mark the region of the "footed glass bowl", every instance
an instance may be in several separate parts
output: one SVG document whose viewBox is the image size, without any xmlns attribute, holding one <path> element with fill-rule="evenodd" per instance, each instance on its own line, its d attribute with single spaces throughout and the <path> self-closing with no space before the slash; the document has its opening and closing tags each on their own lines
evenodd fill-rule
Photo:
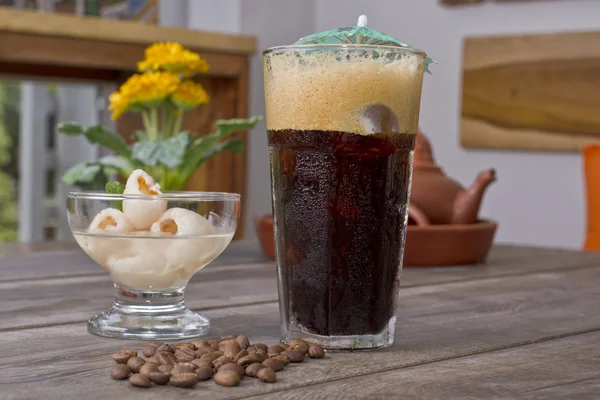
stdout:
<svg viewBox="0 0 600 400">
<path fill-rule="evenodd" d="M 174 192 L 155 195 L 117 195 L 100 192 L 72 192 L 67 195 L 67 213 L 69 225 L 78 244 L 89 256 L 109 273 L 114 283 L 114 303 L 111 309 L 88 319 L 88 331 L 99 336 L 130 339 L 167 340 L 202 336 L 210 331 L 210 320 L 188 309 L 184 302 L 185 287 L 192 276 L 216 258 L 230 244 L 237 227 L 240 209 L 240 195 L 228 193 L 196 192 Z"/>
</svg>

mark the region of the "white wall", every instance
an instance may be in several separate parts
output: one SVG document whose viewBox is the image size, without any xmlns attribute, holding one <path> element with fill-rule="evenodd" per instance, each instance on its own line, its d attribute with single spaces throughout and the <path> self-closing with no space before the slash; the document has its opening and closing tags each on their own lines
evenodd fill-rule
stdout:
<svg viewBox="0 0 600 400">
<path fill-rule="evenodd" d="M 427 51 L 439 64 L 432 67 L 433 75 L 426 75 L 422 100 L 421 127 L 431 140 L 439 162 L 448 174 L 466 185 L 470 183 L 478 171 L 490 167 L 497 168 L 498 181 L 489 188 L 483 204 L 482 215 L 498 220 L 501 225 L 496 240 L 504 242 L 581 248 L 585 226 L 585 204 L 580 155 L 575 154 L 535 153 L 500 151 L 467 151 L 459 147 L 459 125 L 461 78 L 462 41 L 466 35 L 480 36 L 494 34 L 531 33 L 600 29 L 600 2 L 593 0 L 556 0 L 499 4 L 493 3 L 463 7 L 444 8 L 439 6 L 437 0 L 321 0 L 317 0 L 316 27 L 318 31 L 355 24 L 359 14 L 368 14 L 370 27 L 381 30 L 413 46 Z"/>
</svg>

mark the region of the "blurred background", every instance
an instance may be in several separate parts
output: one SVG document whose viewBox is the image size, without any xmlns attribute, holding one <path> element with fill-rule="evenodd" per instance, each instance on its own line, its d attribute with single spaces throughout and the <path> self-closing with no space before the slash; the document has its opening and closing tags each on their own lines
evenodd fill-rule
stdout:
<svg viewBox="0 0 600 400">
<path fill-rule="evenodd" d="M 360 14 L 368 14 L 369 27 L 380 30 L 426 52 L 439 63 L 431 68 L 433 74 L 425 76 L 420 125 L 431 141 L 438 161 L 448 175 L 468 186 L 478 171 L 491 167 L 497 170 L 498 182 L 489 189 L 484 199 L 481 215 L 500 222 L 496 242 L 580 248 L 585 234 L 585 191 L 581 156 L 578 148 L 543 145 L 554 140 L 551 135 L 538 139 L 541 143 L 528 149 L 511 146 L 465 145 L 462 109 L 465 43 L 468 39 L 493 35 L 513 35 L 600 31 L 600 2 L 596 0 L 463 1 L 470 4 L 443 5 L 437 0 L 167 0 L 156 1 L 47 0 L 0 0 L 0 6 L 121 19 L 214 32 L 247 34 L 257 38 L 259 49 L 290 43 L 312 32 L 354 25 Z M 0 241 L 38 241 L 67 239 L 70 234 L 63 215 L 64 193 L 70 189 L 61 182 L 62 173 L 76 163 L 101 157 L 99 149 L 83 140 L 60 137 L 53 131 L 56 121 L 75 120 L 85 125 L 100 123 L 111 129 L 112 122 L 106 110 L 106 96 L 116 88 L 108 84 L 29 81 L 0 80 Z M 249 137 L 245 200 L 246 238 L 255 239 L 252 217 L 271 212 L 268 152 L 264 122 Z M 250 60 L 249 115 L 264 115 L 264 107 L 261 57 L 258 51 Z M 566 50 L 557 46 L 555 53 L 559 55 Z M 546 64 L 553 62 L 551 51 Z M 598 76 L 600 69 L 589 72 Z"/>
</svg>

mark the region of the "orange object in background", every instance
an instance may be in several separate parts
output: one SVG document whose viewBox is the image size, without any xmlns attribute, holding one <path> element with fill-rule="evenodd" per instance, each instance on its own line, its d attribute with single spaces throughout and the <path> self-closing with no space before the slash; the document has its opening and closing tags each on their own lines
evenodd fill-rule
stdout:
<svg viewBox="0 0 600 400">
<path fill-rule="evenodd" d="M 600 144 L 588 144 L 583 148 L 584 173 L 587 197 L 587 230 L 584 245 L 584 249 L 589 250 L 600 250 Z"/>
</svg>

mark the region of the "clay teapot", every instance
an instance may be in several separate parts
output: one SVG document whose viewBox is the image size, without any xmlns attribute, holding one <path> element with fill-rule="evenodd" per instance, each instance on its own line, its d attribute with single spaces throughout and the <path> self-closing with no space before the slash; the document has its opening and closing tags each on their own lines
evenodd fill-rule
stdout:
<svg viewBox="0 0 600 400">
<path fill-rule="evenodd" d="M 470 187 L 465 189 L 456 181 L 446 176 L 441 168 L 436 165 L 432 149 L 429 141 L 423 133 L 418 132 L 415 152 L 410 205 L 409 206 L 409 218 L 418 225 L 443 224 L 471 224 L 477 222 L 480 207 L 484 192 L 489 185 L 495 181 L 495 170 L 491 169 L 480 172 Z"/>
</svg>

